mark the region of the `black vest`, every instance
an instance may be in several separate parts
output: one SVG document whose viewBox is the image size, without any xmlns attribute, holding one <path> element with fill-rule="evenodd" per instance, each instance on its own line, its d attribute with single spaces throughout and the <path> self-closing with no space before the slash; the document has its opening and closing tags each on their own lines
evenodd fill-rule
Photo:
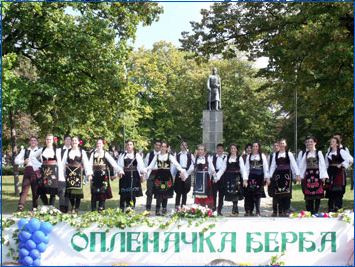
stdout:
<svg viewBox="0 0 355 267">
<path fill-rule="evenodd" d="M 80 163 L 82 162 L 82 157 L 83 155 L 82 150 L 83 152 L 82 148 L 79 148 L 80 154 L 79 161 L 75 160 L 78 158 L 76 156 L 73 160 L 69 158 L 69 154 L 72 149 L 73 148 L 68 149 L 67 158 L 67 160 L 68 164 L 70 162 L 74 162 L 72 161 Z M 62 154 L 62 159 L 64 155 L 65 154 Z M 62 150 L 64 150 L 63 147 Z"/>
<path fill-rule="evenodd" d="M 155 155 L 154 152 L 155 151 L 151 151 L 149 154 L 148 163 L 148 167 L 152 161 Z"/>
<path fill-rule="evenodd" d="M 217 157 L 216 153 L 213 157 L 213 165 L 216 171 L 218 171 L 216 167 Z M 222 157 L 223 161 L 224 160 L 226 156 L 224 154 Z"/>
<path fill-rule="evenodd" d="M 189 169 L 192 162 L 192 157 L 191 153 L 187 153 L 187 164 L 186 168 L 187 170 Z M 180 157 L 181 153 L 179 153 L 176 158 L 177 158 L 178 163 L 180 164 Z"/>
<path fill-rule="evenodd" d="M 31 150 L 27 149 L 25 149 L 24 158 L 24 160 L 28 159 L 30 154 Z"/>
</svg>

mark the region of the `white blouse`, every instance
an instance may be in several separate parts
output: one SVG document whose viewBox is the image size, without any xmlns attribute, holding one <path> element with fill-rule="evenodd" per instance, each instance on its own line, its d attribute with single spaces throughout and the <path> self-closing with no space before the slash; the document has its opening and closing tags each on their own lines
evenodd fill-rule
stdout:
<svg viewBox="0 0 355 267">
<path fill-rule="evenodd" d="M 180 162 L 177 162 L 184 168 L 188 167 L 187 166 L 188 159 L 187 154 L 187 152 L 182 151 L 178 154 L 180 154 Z M 191 164 L 189 168 L 189 169 L 186 170 L 186 174 L 189 176 L 191 175 L 194 170 L 194 166 L 195 158 L 193 154 L 191 154 Z M 173 167 L 174 171 L 174 177 L 176 174 L 176 170 L 177 170 L 175 166 Z M 176 158 L 177 160 L 177 157 Z"/>
<path fill-rule="evenodd" d="M 250 165 L 249 160 L 253 160 L 260 161 L 260 155 L 258 154 L 255 155 L 253 154 L 249 155 L 248 155 L 246 159 L 246 162 L 245 166 L 247 178 L 244 180 L 248 180 L 249 175 L 250 171 Z M 264 179 L 268 179 L 269 177 L 269 173 L 268 162 L 266 157 L 263 153 L 261 154 L 263 165 Z"/>
<path fill-rule="evenodd" d="M 137 169 L 140 174 L 144 173 L 145 166 L 143 160 L 142 156 L 138 153 L 136 153 L 136 156 L 134 152 L 130 153 L 127 152 L 127 153 L 121 155 L 118 160 L 118 164 L 123 170 L 124 166 L 124 160 L 127 159 L 133 160 L 135 157 L 137 161 Z"/>
<path fill-rule="evenodd" d="M 213 165 L 212 158 L 213 157 L 207 157 L 208 165 L 208 171 L 211 176 L 215 171 L 215 169 Z M 195 165 L 202 164 L 206 164 L 206 157 L 204 156 L 198 156 L 196 159 Z"/>
<path fill-rule="evenodd" d="M 86 176 L 89 176 L 93 174 L 93 171 L 88 159 L 86 151 L 82 150 L 82 163 L 85 170 Z M 69 153 L 69 157 L 70 159 L 74 159 L 76 157 L 80 157 L 80 149 L 71 149 L 71 151 Z M 68 153 L 69 150 L 66 150 L 63 156 L 63 158 L 62 163 L 64 167 L 67 163 Z"/>
<path fill-rule="evenodd" d="M 329 178 L 327 171 L 327 169 L 322 151 L 318 151 L 318 155 L 319 161 L 318 160 L 319 170 L 319 175 L 321 179 Z M 300 175 L 301 179 L 304 179 L 305 174 L 307 167 L 307 163 L 306 154 L 308 159 L 309 158 L 313 157 L 316 158 L 315 151 L 309 151 L 307 156 L 307 152 L 304 154 L 300 163 Z"/>
<path fill-rule="evenodd" d="M 102 158 L 105 154 L 105 158 L 113 168 L 115 173 L 124 174 L 124 172 L 122 168 L 120 167 L 109 153 L 110 152 L 105 152 L 104 150 L 100 150 L 100 151 L 96 149 L 92 154 L 91 153 L 89 164 L 90 162 L 90 167 L 93 168 L 94 159 L 94 155 L 96 157 L 100 157 Z"/>
<path fill-rule="evenodd" d="M 46 148 L 45 150 L 41 149 L 37 150 L 34 154 L 34 157 L 40 157 L 40 162 L 43 162 L 43 160 L 42 156 L 48 159 L 49 158 L 53 158 L 55 154 L 57 160 L 58 174 L 58 181 L 64 182 L 65 181 L 64 170 L 64 166 L 62 162 L 61 161 L 61 157 L 60 150 L 56 148 L 56 152 L 53 148 Z M 43 154 L 42 152 L 43 150 Z"/>
<path fill-rule="evenodd" d="M 161 161 L 166 161 L 169 159 L 172 164 L 173 165 L 175 166 L 177 170 L 184 174 L 186 177 L 187 179 L 187 174 L 185 169 L 183 169 L 177 161 L 175 157 L 169 153 L 161 154 L 160 152 L 156 155 L 155 155 L 152 161 L 148 167 L 144 170 L 147 172 L 147 176 L 149 177 L 151 171 L 156 165 L 158 159 Z M 173 166 L 170 166 L 170 170 L 173 177 Z"/>
<path fill-rule="evenodd" d="M 343 149 L 340 149 L 340 154 L 343 159 L 343 162 L 340 164 L 346 169 L 350 167 L 352 158 L 349 153 L 345 152 L 347 151 Z M 327 153 L 325 158 L 325 162 L 327 169 L 329 166 L 329 159 L 333 158 L 332 157 L 332 155 L 337 155 L 337 150 L 335 151 L 331 151 Z"/>
<path fill-rule="evenodd" d="M 27 150 L 31 151 L 30 152 L 28 158 L 28 162 L 26 166 L 32 166 L 34 171 L 36 171 L 40 169 L 42 163 L 37 159 L 36 155 L 37 151 L 41 151 L 41 149 L 37 147 L 33 148 L 33 150 L 30 146 Z M 20 153 L 16 156 L 15 160 L 15 164 L 19 165 L 23 165 L 24 163 L 25 149 L 21 149 Z"/>
<path fill-rule="evenodd" d="M 243 159 L 241 155 L 239 158 L 239 162 L 240 172 L 243 180 L 247 180 L 248 178 L 245 167 Z M 220 180 L 221 177 L 227 169 L 227 158 L 229 157 L 226 157 L 223 162 L 223 164 L 221 168 L 217 173 L 217 180 Z M 234 157 L 230 156 L 228 162 L 231 163 L 235 162 L 237 161 L 237 157 Z"/>
<path fill-rule="evenodd" d="M 294 157 L 292 153 L 290 152 L 288 152 L 288 157 L 289 155 L 291 169 L 294 175 L 299 176 L 300 174 L 299 169 L 296 162 Z M 276 162 L 276 156 L 274 156 L 272 160 L 272 161 L 269 173 L 269 174 L 270 179 L 273 175 L 273 174 L 277 167 Z M 286 153 L 284 152 L 279 152 L 278 157 L 279 158 L 286 158 Z"/>
</svg>

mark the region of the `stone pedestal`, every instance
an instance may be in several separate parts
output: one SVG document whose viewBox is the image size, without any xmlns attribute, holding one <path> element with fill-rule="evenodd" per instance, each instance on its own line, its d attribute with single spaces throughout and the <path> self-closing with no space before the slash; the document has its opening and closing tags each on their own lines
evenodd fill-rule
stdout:
<svg viewBox="0 0 355 267">
<path fill-rule="evenodd" d="M 212 152 L 214 152 L 218 143 L 223 143 L 223 111 L 214 111 L 204 110 L 203 113 L 203 144 L 205 144 L 207 151 Z"/>
</svg>

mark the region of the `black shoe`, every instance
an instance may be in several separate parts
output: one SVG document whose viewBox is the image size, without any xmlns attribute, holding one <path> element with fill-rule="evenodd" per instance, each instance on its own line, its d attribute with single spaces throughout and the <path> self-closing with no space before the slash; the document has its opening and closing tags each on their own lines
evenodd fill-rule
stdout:
<svg viewBox="0 0 355 267">
<path fill-rule="evenodd" d="M 212 210 L 213 212 L 216 211 L 216 207 L 213 207 Z"/>
<path fill-rule="evenodd" d="M 167 214 L 167 210 L 168 209 L 164 208 L 162 210 L 162 215 L 166 215 Z"/>
<path fill-rule="evenodd" d="M 249 217 L 250 216 L 250 212 L 248 212 L 246 211 L 244 215 L 245 217 Z"/>
<path fill-rule="evenodd" d="M 146 211 L 151 211 L 151 206 L 146 206 Z"/>
<path fill-rule="evenodd" d="M 258 211 L 255 216 L 257 217 L 261 217 L 260 213 Z"/>
<path fill-rule="evenodd" d="M 217 213 L 218 216 L 223 216 L 222 212 L 221 211 L 220 209 Z"/>
</svg>

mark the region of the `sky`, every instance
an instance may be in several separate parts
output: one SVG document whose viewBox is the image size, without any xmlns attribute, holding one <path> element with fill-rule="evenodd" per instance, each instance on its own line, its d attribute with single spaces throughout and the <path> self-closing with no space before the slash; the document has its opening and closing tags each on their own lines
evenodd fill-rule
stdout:
<svg viewBox="0 0 355 267">
<path fill-rule="evenodd" d="M 187 2 L 183 3 L 169 2 L 159 3 L 164 9 L 164 13 L 161 14 L 158 22 L 153 22 L 152 25 L 144 27 L 139 25 L 136 35 L 136 40 L 134 44 L 135 49 L 143 46 L 148 49 L 152 48 L 153 44 L 158 41 L 164 40 L 172 43 L 179 48 L 181 45 L 179 41 L 181 37 L 181 32 L 186 31 L 191 31 L 190 21 L 200 21 L 202 17 L 200 13 L 200 9 L 209 9 L 211 2 Z M 253 65 L 258 68 L 266 67 L 268 61 L 267 58 L 259 58 Z"/>
</svg>

